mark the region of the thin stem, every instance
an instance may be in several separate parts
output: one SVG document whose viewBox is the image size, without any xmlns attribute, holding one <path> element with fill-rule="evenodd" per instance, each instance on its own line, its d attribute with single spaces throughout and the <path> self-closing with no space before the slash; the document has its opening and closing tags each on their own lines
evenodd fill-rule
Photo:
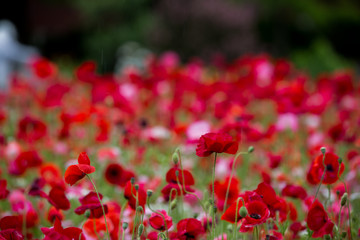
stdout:
<svg viewBox="0 0 360 240">
<path fill-rule="evenodd" d="M 168 210 L 170 216 L 171 214 L 172 208 L 171 210 L 172 195 L 173 191 L 175 191 L 175 198 L 173 199 L 177 199 L 178 193 L 176 188 L 172 188 L 170 191 L 169 199 L 169 203 Z"/>
<path fill-rule="evenodd" d="M 319 191 L 320 187 L 322 183 L 326 172 L 325 157 L 325 153 L 323 153 L 323 161 L 324 171 L 322 175 L 321 179 L 316 192 L 315 197 L 313 201 L 313 203 L 314 203 L 317 197 L 317 195 Z"/>
<path fill-rule="evenodd" d="M 98 192 L 96 187 L 94 183 L 88 174 L 86 174 L 86 175 L 92 184 L 95 191 L 97 195 L 99 201 L 101 205 L 102 209 L 105 222 L 106 229 L 107 233 L 107 238 L 110 240 L 110 236 L 107 223 L 105 211 L 104 207 Z"/>
<path fill-rule="evenodd" d="M 138 191 L 136 191 L 136 198 L 135 196 L 136 200 L 135 215 L 134 219 L 134 223 L 132 233 L 132 238 L 130 239 L 134 239 L 135 230 L 136 230 L 137 219 L 137 215 L 138 201 Z"/>
<path fill-rule="evenodd" d="M 338 229 L 339 234 L 341 234 L 341 230 L 340 232 L 341 228 L 341 214 L 342 208 L 343 206 L 340 207 L 339 216 L 338 223 L 338 227 L 339 231 Z"/>
<path fill-rule="evenodd" d="M 212 222 L 212 230 L 213 236 L 215 239 L 216 234 L 215 211 L 215 188 L 214 184 L 215 180 L 215 172 L 216 164 L 217 152 L 215 152 L 214 159 L 213 167 L 212 178 L 212 201 L 213 205 Z"/>
<path fill-rule="evenodd" d="M 120 211 L 119 222 L 119 240 L 120 240 L 121 236 L 120 233 L 120 229 L 122 229 L 122 220 L 121 222 L 124 210 L 126 207 L 128 203 L 128 201 L 126 200 L 123 205 L 122 205 L 120 210 L 121 212 Z M 124 237 L 125 231 L 123 228 L 123 234 L 122 234 Z M 124 238 L 123 236 L 122 240 L 124 240 Z"/>
<path fill-rule="evenodd" d="M 98 233 L 96 227 L 96 225 L 95 218 L 91 219 L 93 220 L 93 228 L 97 238 L 100 239 L 101 239 L 101 238 Z"/>
<path fill-rule="evenodd" d="M 186 190 L 185 183 L 184 170 L 183 170 L 181 154 L 180 155 L 180 151 L 176 151 L 177 154 L 179 159 L 179 163 L 182 175 L 182 182 L 183 190 L 185 194 L 189 194 L 195 196 L 200 204 L 205 214 L 206 222 L 207 220 L 207 226 L 209 230 L 209 223 L 207 213 L 207 211 L 204 205 L 198 196 L 195 194 Z"/>
<path fill-rule="evenodd" d="M 225 200 L 223 208 L 223 212 L 225 212 L 227 208 L 228 195 L 229 195 L 230 188 L 231 182 L 233 178 L 234 170 L 236 163 L 237 160 L 240 155 L 244 155 L 250 153 L 248 152 L 239 152 L 235 157 L 233 163 L 232 162 L 232 167 L 231 171 L 230 178 L 227 188 Z M 221 232 L 225 231 L 224 230 L 224 224 L 222 224 L 221 227 Z M 222 240 L 224 240 L 223 234 L 222 236 Z"/>
<path fill-rule="evenodd" d="M 233 232 L 234 238 L 235 239 L 237 239 L 237 222 L 238 218 L 237 220 L 238 214 L 238 206 L 240 198 L 239 197 L 236 201 L 236 209 L 235 218 L 235 222 L 233 228 L 234 234 Z"/>
</svg>

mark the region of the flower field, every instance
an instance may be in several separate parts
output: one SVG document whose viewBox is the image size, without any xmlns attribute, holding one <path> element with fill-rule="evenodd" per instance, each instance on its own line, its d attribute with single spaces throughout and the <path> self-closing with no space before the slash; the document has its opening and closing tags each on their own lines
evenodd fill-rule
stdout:
<svg viewBox="0 0 360 240">
<path fill-rule="evenodd" d="M 218 61 L 209 66 L 197 59 L 182 64 L 176 54 L 170 52 L 156 57 L 152 56 L 144 60 L 143 68 L 128 67 L 118 75 L 99 74 L 96 62 L 86 61 L 68 74 L 55 64 L 45 59 L 36 59 L 28 67 L 27 72 L 14 73 L 11 87 L 1 94 L 0 117 L 0 239 L 12 240 L 29 239 L 63 240 L 122 239 L 178 240 L 203 239 L 215 240 L 247 239 L 261 240 L 294 239 L 360 239 L 360 92 L 359 77 L 350 70 L 322 74 L 314 78 L 294 67 L 292 63 L 284 59 L 274 59 L 267 55 L 243 56 L 230 63 Z"/>
</svg>

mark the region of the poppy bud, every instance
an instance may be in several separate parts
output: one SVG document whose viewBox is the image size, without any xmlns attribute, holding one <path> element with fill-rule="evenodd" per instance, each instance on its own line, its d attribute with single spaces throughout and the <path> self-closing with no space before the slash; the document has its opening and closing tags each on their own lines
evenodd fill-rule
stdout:
<svg viewBox="0 0 360 240">
<path fill-rule="evenodd" d="M 152 196 L 153 192 L 152 190 L 147 190 L 147 196 L 150 197 Z"/>
<path fill-rule="evenodd" d="M 347 233 L 348 232 L 342 232 L 341 237 L 344 238 L 346 237 Z"/>
<path fill-rule="evenodd" d="M 254 151 L 254 147 L 252 146 L 251 145 L 248 149 L 248 153 L 252 153 Z"/>
<path fill-rule="evenodd" d="M 144 225 L 142 224 L 140 224 L 138 228 L 138 236 L 141 236 L 144 230 Z"/>
<path fill-rule="evenodd" d="M 137 183 L 135 186 L 135 190 L 138 191 L 139 189 L 139 185 Z"/>
<path fill-rule="evenodd" d="M 339 158 L 338 160 L 339 164 L 341 164 L 343 160 L 341 159 L 343 158 Z"/>
<path fill-rule="evenodd" d="M 138 206 L 137 209 L 138 212 L 143 212 L 144 211 L 142 206 Z"/>
<path fill-rule="evenodd" d="M 177 169 L 175 172 L 176 177 L 180 176 L 179 175 L 179 171 Z"/>
<path fill-rule="evenodd" d="M 173 153 L 172 157 L 172 161 L 173 161 L 175 165 L 179 162 L 179 157 L 177 153 L 175 153 L 177 152 Z"/>
<path fill-rule="evenodd" d="M 128 227 L 128 223 L 127 222 L 123 222 L 122 226 L 123 230 L 126 230 Z"/>
<path fill-rule="evenodd" d="M 134 185 L 135 183 L 135 178 L 133 176 L 130 180 L 131 184 Z"/>
<path fill-rule="evenodd" d="M 170 207 L 172 209 L 174 209 L 177 205 L 177 201 L 175 198 L 172 202 L 171 200 Z"/>
<path fill-rule="evenodd" d="M 326 148 L 325 147 L 321 147 L 320 149 L 323 155 L 324 154 L 326 153 Z"/>
<path fill-rule="evenodd" d="M 331 236 L 329 235 L 325 235 L 325 240 L 331 240 Z"/>
<path fill-rule="evenodd" d="M 90 217 L 91 213 L 90 209 L 89 211 L 88 209 L 85 213 L 85 217 L 88 218 Z"/>
<path fill-rule="evenodd" d="M 338 189 L 336 192 L 337 196 L 340 196 L 340 191 Z"/>
<path fill-rule="evenodd" d="M 341 206 L 345 206 L 346 202 L 347 202 L 348 194 L 346 193 L 344 193 L 341 199 Z"/>
<path fill-rule="evenodd" d="M 239 211 L 239 215 L 243 218 L 247 216 L 248 214 L 248 212 L 245 206 L 242 206 Z"/>
</svg>

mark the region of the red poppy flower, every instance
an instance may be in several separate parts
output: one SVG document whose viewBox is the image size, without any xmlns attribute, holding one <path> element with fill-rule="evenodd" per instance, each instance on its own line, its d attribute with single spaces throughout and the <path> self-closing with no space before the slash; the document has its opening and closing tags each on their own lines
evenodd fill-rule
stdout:
<svg viewBox="0 0 360 240">
<path fill-rule="evenodd" d="M 50 190 L 48 198 L 49 203 L 53 205 L 55 208 L 64 210 L 68 210 L 70 207 L 70 203 L 65 194 L 65 190 L 63 187 L 59 186 L 55 186 Z"/>
<path fill-rule="evenodd" d="M 85 240 L 85 238 L 82 233 L 82 229 L 74 227 L 69 227 L 64 229 L 61 224 L 61 221 L 57 218 L 56 218 L 54 223 L 54 227 L 50 228 L 41 228 L 42 233 L 46 236 L 43 240 L 63 239 L 78 239 Z M 81 233 L 81 239 L 80 237 L 79 239 L 80 235 Z"/>
<path fill-rule="evenodd" d="M 238 200 L 240 201 L 234 201 L 227 209 L 223 214 L 221 218 L 221 220 L 224 220 L 231 223 L 235 223 L 235 221 L 239 222 L 242 218 L 240 215 L 239 211 L 240 209 L 243 205 L 242 201 Z M 237 209 L 236 207 L 237 205 Z"/>
<path fill-rule="evenodd" d="M 33 142 L 38 140 L 42 138 L 46 135 L 47 131 L 47 128 L 44 122 L 40 120 L 30 116 L 26 116 L 19 121 L 18 126 L 17 138 L 28 142 Z"/>
<path fill-rule="evenodd" d="M 7 198 L 7 197 L 9 193 L 9 191 L 7 189 L 7 181 L 5 179 L 1 179 L 3 180 L 0 180 L 0 199 L 4 199 Z"/>
<path fill-rule="evenodd" d="M 205 157 L 210 155 L 214 152 L 219 153 L 226 152 L 224 153 L 234 154 L 236 153 L 238 149 L 238 145 L 232 138 L 229 134 L 225 133 L 208 133 L 206 134 L 201 136 L 198 143 L 196 151 L 196 155 L 200 157 Z"/>
<path fill-rule="evenodd" d="M 204 229 L 200 221 L 196 219 L 192 218 L 187 218 L 179 221 L 177 225 L 177 236 L 179 240 L 183 240 L 196 239 L 202 234 L 204 233 Z"/>
<path fill-rule="evenodd" d="M 152 213 L 151 217 L 149 219 L 150 226 L 157 230 L 159 231 L 163 231 L 169 229 L 172 225 L 172 218 L 169 216 L 167 214 L 165 210 L 157 210 L 162 214 L 160 214 L 156 212 Z M 164 221 L 165 218 L 165 223 Z"/>
<path fill-rule="evenodd" d="M 266 222 L 266 221 L 270 215 L 270 211 L 267 207 L 266 204 L 260 201 L 253 201 L 251 202 L 250 202 L 245 205 L 248 211 L 248 214 L 244 219 L 243 225 L 246 227 L 252 227 L 263 223 Z"/>
<path fill-rule="evenodd" d="M 316 158 L 312 163 L 308 172 L 307 176 L 307 180 L 312 184 L 316 184 L 320 183 L 322 175 L 323 175 L 325 169 L 325 175 L 322 184 L 331 184 L 335 183 L 342 174 L 344 172 L 344 168 L 345 168 L 343 163 L 339 164 L 339 157 L 336 155 L 332 153 L 325 153 L 325 158 L 324 162 L 326 167 L 326 170 L 323 164 L 323 156 L 322 154 L 317 157 Z"/>
<path fill-rule="evenodd" d="M 189 186 L 196 184 L 195 183 L 194 179 L 190 171 L 184 169 L 182 173 L 181 169 L 177 166 L 176 166 L 170 169 L 169 170 L 166 175 L 166 181 L 169 183 L 178 183 L 179 181 L 180 185 L 184 185 Z M 178 176 L 176 176 L 176 172 L 178 172 Z"/>
<path fill-rule="evenodd" d="M 90 193 L 83 197 L 79 199 L 79 200 L 82 205 L 79 207 L 75 209 L 75 213 L 79 215 L 84 214 L 86 210 L 90 210 L 90 214 L 89 218 L 98 218 L 103 217 L 103 215 L 101 203 L 100 203 L 96 193 L 94 192 L 90 192 Z M 105 215 L 108 211 L 108 207 L 105 203 L 104 205 Z M 103 196 L 100 194 L 99 195 L 101 200 Z"/>
<path fill-rule="evenodd" d="M 58 210 L 54 207 L 52 206 L 49 210 L 47 215 L 48 215 L 47 219 L 50 223 L 54 223 L 54 222 L 57 217 L 60 221 L 63 220 L 64 217 L 60 210 Z"/>
<path fill-rule="evenodd" d="M 120 187 L 124 187 L 129 180 L 133 177 L 135 176 L 133 172 L 126 170 L 119 164 L 115 163 L 112 163 L 108 165 L 105 171 L 105 179 L 110 183 L 115 185 L 119 185 Z"/>
<path fill-rule="evenodd" d="M 216 197 L 218 201 L 215 202 L 217 202 L 217 206 L 221 212 L 223 210 L 225 202 L 227 190 L 230 181 L 230 177 L 227 177 L 225 181 L 221 181 L 216 180 L 214 184 L 215 194 Z M 228 194 L 227 205 L 228 206 L 233 203 L 237 199 L 239 192 L 239 180 L 234 177 L 233 177 L 231 181 L 229 190 Z M 212 187 L 210 185 L 210 191 L 212 191 Z"/>
<path fill-rule="evenodd" d="M 138 206 L 141 206 L 145 211 L 145 206 L 147 198 L 147 195 L 145 190 L 143 184 L 141 184 L 140 183 L 139 188 L 136 192 L 135 186 L 130 183 L 132 182 L 128 181 L 125 187 L 124 193 L 124 197 L 128 200 L 129 206 L 134 210 L 136 210 L 136 196 L 138 199 Z"/>
<path fill-rule="evenodd" d="M 281 194 L 284 196 L 295 198 L 298 198 L 304 200 L 307 196 L 306 190 L 303 187 L 294 185 L 286 185 L 284 189 L 283 187 Z"/>
<path fill-rule="evenodd" d="M 71 185 L 75 184 L 75 183 L 83 178 L 86 174 L 90 174 L 94 172 L 95 172 L 95 167 L 91 166 L 90 164 L 90 160 L 86 153 L 84 152 L 83 152 L 79 154 L 78 161 L 79 164 L 74 165 L 70 165 L 65 172 L 65 182 Z"/>
<path fill-rule="evenodd" d="M 28 151 L 21 152 L 11 164 L 9 168 L 9 173 L 13 175 L 20 175 L 24 173 L 28 168 L 33 167 L 37 167 L 41 165 L 42 163 L 42 159 L 36 151 L 32 150 Z"/>
<path fill-rule="evenodd" d="M 307 218 L 307 224 L 309 228 L 310 229 L 314 231 L 312 236 L 313 238 L 322 237 L 327 234 L 331 234 L 333 229 L 334 225 L 329 218 L 322 204 L 317 200 L 315 200 L 315 201 L 311 206 L 308 213 Z"/>
<path fill-rule="evenodd" d="M 38 78 L 44 79 L 49 78 L 55 76 L 57 69 L 55 65 L 51 62 L 48 60 L 44 58 L 37 58 L 32 62 L 31 66 L 34 73 Z"/>
<path fill-rule="evenodd" d="M 52 85 L 47 88 L 46 93 L 42 102 L 45 107 L 52 107 L 61 106 L 62 101 L 63 97 L 70 89 L 71 88 L 67 85 L 60 83 L 56 83 Z"/>
<path fill-rule="evenodd" d="M 274 206 L 278 201 L 277 199 L 275 190 L 268 184 L 263 182 L 259 184 L 256 190 L 254 190 L 262 199 L 264 203 L 270 207 Z"/>
<path fill-rule="evenodd" d="M 4 230 L 0 231 L 0 239 L 3 240 L 23 240 L 24 238 L 22 234 L 21 235 L 21 230 L 9 229 Z"/>
</svg>

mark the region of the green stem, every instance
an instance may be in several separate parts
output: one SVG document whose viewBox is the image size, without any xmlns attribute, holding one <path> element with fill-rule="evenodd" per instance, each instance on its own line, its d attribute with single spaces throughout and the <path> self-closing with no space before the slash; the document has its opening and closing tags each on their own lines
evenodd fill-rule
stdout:
<svg viewBox="0 0 360 240">
<path fill-rule="evenodd" d="M 96 187 L 94 183 L 88 174 L 86 174 L 86 175 L 92 184 L 95 191 L 97 195 L 99 201 L 101 205 L 102 209 L 105 222 L 107 234 L 107 238 L 110 240 L 110 234 L 108 228 L 106 217 L 105 210 L 102 202 Z"/>
<path fill-rule="evenodd" d="M 233 234 L 234 238 L 232 239 L 237 239 L 237 222 L 238 212 L 236 212 L 235 215 L 235 222 L 233 228 Z M 240 198 L 239 197 L 236 201 L 236 211 L 238 211 L 238 206 Z"/>
<path fill-rule="evenodd" d="M 322 175 L 321 179 L 316 192 L 315 197 L 313 201 L 313 203 L 314 203 L 317 197 L 317 195 L 319 191 L 324 178 L 326 172 L 325 157 L 325 153 L 323 153 L 323 161 L 324 171 Z"/>
<path fill-rule="evenodd" d="M 96 227 L 96 225 L 95 218 L 91 219 L 93 220 L 93 226 L 95 234 L 98 239 L 102 239 L 101 238 L 98 233 Z"/>
<path fill-rule="evenodd" d="M 179 163 L 182 175 L 182 184 L 184 193 L 189 194 L 195 196 L 198 201 L 200 204 L 205 214 L 206 222 L 207 222 L 207 226 L 208 230 L 210 228 L 207 213 L 207 211 L 204 205 L 200 199 L 197 195 L 191 192 L 189 192 L 186 190 L 185 183 L 184 173 L 182 164 L 182 160 L 181 156 L 180 151 L 177 150 L 176 152 L 178 156 L 179 160 Z"/>
<path fill-rule="evenodd" d="M 215 188 L 214 184 L 215 180 L 215 172 L 216 164 L 217 152 L 215 152 L 214 159 L 213 167 L 212 178 L 212 199 L 213 209 L 212 216 L 212 228 L 213 238 L 217 237 L 216 236 L 216 232 L 215 213 Z"/>
<path fill-rule="evenodd" d="M 136 198 L 135 196 L 136 200 L 136 205 L 135 212 L 134 223 L 132 233 L 132 237 L 131 239 L 133 240 L 134 239 L 135 229 L 136 231 L 137 218 L 137 214 L 138 210 L 137 212 L 138 204 L 138 193 L 136 190 Z"/>
</svg>

